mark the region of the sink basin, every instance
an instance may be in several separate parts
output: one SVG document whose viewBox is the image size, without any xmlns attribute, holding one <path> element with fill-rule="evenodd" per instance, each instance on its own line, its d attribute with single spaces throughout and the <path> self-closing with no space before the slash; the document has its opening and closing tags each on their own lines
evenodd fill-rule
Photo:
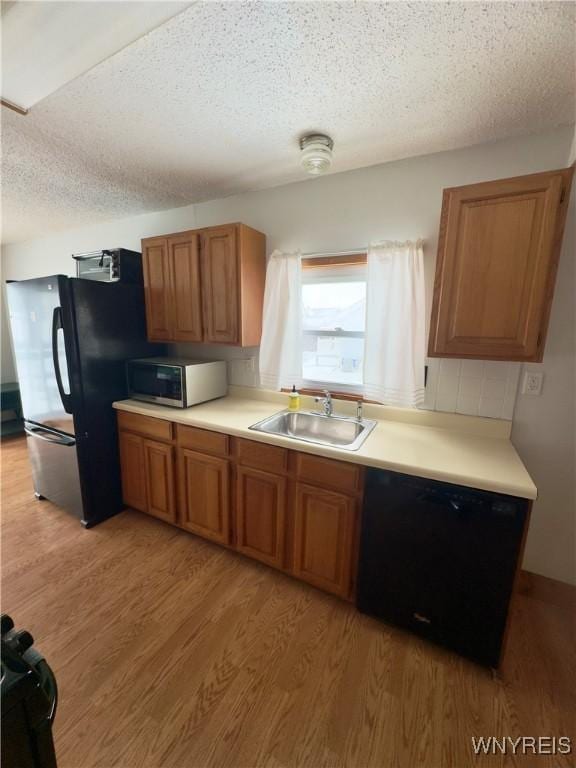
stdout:
<svg viewBox="0 0 576 768">
<path fill-rule="evenodd" d="M 291 438 L 296 440 L 335 447 L 346 450 L 357 450 L 362 444 L 376 425 L 376 421 L 364 419 L 360 422 L 353 418 L 334 416 L 325 416 L 319 413 L 282 411 L 249 427 L 252 430 Z"/>
</svg>

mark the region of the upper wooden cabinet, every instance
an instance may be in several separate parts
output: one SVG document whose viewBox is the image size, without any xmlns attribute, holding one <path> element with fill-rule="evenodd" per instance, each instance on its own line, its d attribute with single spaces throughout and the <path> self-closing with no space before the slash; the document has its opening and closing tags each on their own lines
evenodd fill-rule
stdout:
<svg viewBox="0 0 576 768">
<path fill-rule="evenodd" d="M 218 343 L 240 346 L 256 346 L 260 343 L 265 275 L 265 235 L 242 224 L 232 224 L 142 240 L 146 310 L 148 338 L 153 341 L 195 342 Z"/>
<path fill-rule="evenodd" d="M 175 341 L 188 342 L 201 342 L 203 337 L 201 307 L 200 261 L 200 236 L 192 231 L 182 235 L 168 238 L 168 245 L 169 267 L 171 279 L 172 307 L 172 331 L 171 336 Z"/>
<path fill-rule="evenodd" d="M 147 331 L 149 340 L 162 341 L 171 340 L 173 331 L 172 300 L 172 280 L 168 255 L 168 240 L 164 238 L 150 238 L 142 243 Z"/>
<path fill-rule="evenodd" d="M 233 344 L 238 342 L 240 317 L 239 306 L 239 289 L 240 283 L 237 256 L 236 229 L 233 225 L 211 229 L 202 234 L 202 284 L 204 331 L 205 342 Z"/>
<path fill-rule="evenodd" d="M 562 170 L 476 184 L 444 190 L 429 343 L 429 356 L 529 361 L 538 362 L 542 359 L 573 172 L 571 168 Z"/>
</svg>

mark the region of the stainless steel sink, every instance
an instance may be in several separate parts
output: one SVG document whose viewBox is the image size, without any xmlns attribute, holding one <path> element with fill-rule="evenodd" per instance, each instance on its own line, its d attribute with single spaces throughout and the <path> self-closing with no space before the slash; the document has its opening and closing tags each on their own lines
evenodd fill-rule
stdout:
<svg viewBox="0 0 576 768">
<path fill-rule="evenodd" d="M 251 430 L 288 437 L 296 440 L 330 446 L 352 451 L 358 450 L 378 422 L 367 419 L 360 421 L 350 417 L 328 416 L 313 412 L 300 412 L 282 411 L 249 427 Z"/>
</svg>

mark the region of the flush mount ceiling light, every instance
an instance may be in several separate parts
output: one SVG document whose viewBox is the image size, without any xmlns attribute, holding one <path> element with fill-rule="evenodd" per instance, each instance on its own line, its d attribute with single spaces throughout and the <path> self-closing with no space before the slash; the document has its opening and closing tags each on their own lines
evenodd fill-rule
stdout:
<svg viewBox="0 0 576 768">
<path fill-rule="evenodd" d="M 306 171 L 312 175 L 318 175 L 328 170 L 332 162 L 333 141 L 329 136 L 322 134 L 311 134 L 300 138 L 301 158 L 301 164 Z"/>
<path fill-rule="evenodd" d="M 191 1 L 141 2 L 34 2 L 2 0 L 0 7 L 2 26 L 2 81 L 1 104 L 25 115 L 31 107 L 69 82 L 165 22 L 191 5 Z"/>
</svg>

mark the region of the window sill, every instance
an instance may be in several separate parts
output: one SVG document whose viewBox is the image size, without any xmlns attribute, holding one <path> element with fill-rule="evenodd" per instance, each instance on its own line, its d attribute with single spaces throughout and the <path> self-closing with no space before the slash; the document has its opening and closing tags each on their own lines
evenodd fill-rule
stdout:
<svg viewBox="0 0 576 768">
<path fill-rule="evenodd" d="M 331 397 L 334 399 L 357 402 L 360 401 L 370 404 L 382 405 L 378 401 L 367 399 L 362 393 L 344 392 L 333 389 L 329 389 Z M 329 388 L 327 387 L 313 388 L 309 387 L 304 387 L 298 390 L 301 395 L 312 396 L 324 396 L 324 390 Z M 282 388 L 282 392 L 288 393 L 292 390 L 288 388 Z"/>
</svg>

